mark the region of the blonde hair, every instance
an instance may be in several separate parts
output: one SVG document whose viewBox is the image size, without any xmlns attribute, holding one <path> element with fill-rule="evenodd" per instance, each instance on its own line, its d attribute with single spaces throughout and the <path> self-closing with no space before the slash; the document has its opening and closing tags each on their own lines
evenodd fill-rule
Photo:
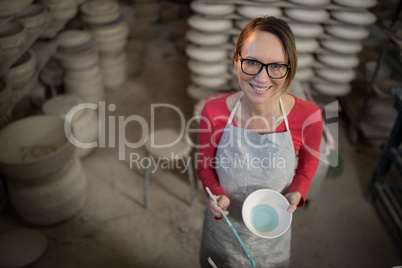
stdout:
<svg viewBox="0 0 402 268">
<path fill-rule="evenodd" d="M 232 61 L 232 70 L 236 60 L 237 60 L 243 46 L 249 36 L 256 31 L 268 32 L 277 36 L 280 40 L 284 48 L 286 57 L 288 58 L 288 63 L 290 67 L 286 77 L 283 93 L 288 90 L 291 82 L 294 78 L 296 72 L 297 66 L 297 56 L 296 47 L 293 34 L 291 29 L 287 23 L 283 20 L 271 16 L 263 17 L 256 18 L 252 20 L 244 27 L 239 36 L 237 40 L 236 46 L 234 50 Z"/>
</svg>

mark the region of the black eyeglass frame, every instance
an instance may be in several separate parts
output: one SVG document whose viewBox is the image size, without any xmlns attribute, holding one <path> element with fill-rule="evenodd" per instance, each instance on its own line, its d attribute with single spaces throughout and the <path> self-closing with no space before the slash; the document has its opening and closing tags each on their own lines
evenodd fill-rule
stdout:
<svg viewBox="0 0 402 268">
<path fill-rule="evenodd" d="M 252 76 L 255 76 L 259 74 L 263 68 L 264 67 L 266 68 L 267 74 L 270 78 L 275 79 L 281 79 L 285 77 L 288 73 L 291 66 L 288 64 L 273 63 L 265 64 L 259 61 L 250 59 L 243 59 L 239 53 L 239 59 L 241 63 L 241 69 L 244 74 Z M 256 74 L 252 74 L 246 73 L 243 69 L 243 62 L 244 60 L 248 60 L 257 62 L 261 64 L 261 66 L 259 70 Z M 269 74 L 268 67 L 269 66 L 275 64 L 288 67 L 287 68 L 285 74 L 281 77 L 273 77 Z"/>
</svg>

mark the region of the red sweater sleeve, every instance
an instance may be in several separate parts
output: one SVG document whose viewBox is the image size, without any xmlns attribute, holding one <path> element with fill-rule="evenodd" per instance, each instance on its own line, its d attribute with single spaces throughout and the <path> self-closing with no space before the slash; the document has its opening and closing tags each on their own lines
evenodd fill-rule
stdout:
<svg viewBox="0 0 402 268">
<path fill-rule="evenodd" d="M 226 101 L 227 94 L 223 97 L 212 100 L 206 103 L 202 111 L 199 129 L 199 153 L 197 159 L 197 171 L 199 178 L 202 182 L 203 188 L 208 187 L 214 195 L 226 195 L 225 190 L 220 186 L 218 177 L 215 170 L 216 158 L 216 153 L 217 147 L 222 136 L 223 131 L 229 116 Z"/>
</svg>

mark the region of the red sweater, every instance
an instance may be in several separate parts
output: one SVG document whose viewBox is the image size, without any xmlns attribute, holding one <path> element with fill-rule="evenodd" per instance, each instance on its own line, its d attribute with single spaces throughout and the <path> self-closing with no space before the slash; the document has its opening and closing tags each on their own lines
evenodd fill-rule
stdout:
<svg viewBox="0 0 402 268">
<path fill-rule="evenodd" d="M 321 111 L 315 104 L 298 98 L 294 96 L 296 102 L 293 108 L 288 114 L 289 127 L 294 145 L 295 155 L 298 154 L 298 162 L 296 172 L 288 192 L 298 191 L 303 195 L 298 207 L 303 206 L 313 177 L 315 174 L 319 161 L 319 148 L 322 136 L 323 127 Z M 226 99 L 232 92 L 219 98 L 208 101 L 203 108 L 199 129 L 199 156 L 197 166 L 198 175 L 204 187 L 208 187 L 214 195 L 226 195 L 225 190 L 221 187 L 216 173 L 211 162 L 216 155 L 217 147 L 222 136 L 223 130 L 227 123 L 230 113 L 226 103 Z M 284 120 L 274 132 L 282 132 L 286 131 Z M 233 119 L 232 125 L 237 126 Z"/>
</svg>

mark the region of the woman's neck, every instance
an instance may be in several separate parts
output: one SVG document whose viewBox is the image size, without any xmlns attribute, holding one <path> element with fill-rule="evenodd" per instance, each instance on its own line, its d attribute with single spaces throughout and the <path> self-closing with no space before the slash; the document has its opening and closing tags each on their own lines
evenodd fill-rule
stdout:
<svg viewBox="0 0 402 268">
<path fill-rule="evenodd" d="M 259 104 L 250 103 L 246 98 L 242 98 L 241 103 L 241 105 L 244 111 L 243 112 L 250 117 L 256 116 L 265 117 L 275 116 L 282 113 L 281 112 L 280 103 L 279 99 L 281 95 L 282 94 L 277 94 L 271 98 L 268 102 L 266 102 Z"/>
</svg>

